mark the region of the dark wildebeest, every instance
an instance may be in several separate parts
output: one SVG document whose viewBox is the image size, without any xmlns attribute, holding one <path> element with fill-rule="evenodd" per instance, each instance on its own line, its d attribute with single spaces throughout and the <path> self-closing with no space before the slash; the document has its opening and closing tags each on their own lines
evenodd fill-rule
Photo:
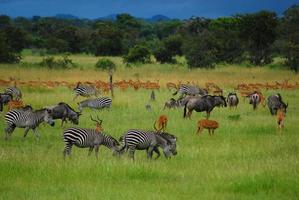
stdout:
<svg viewBox="0 0 299 200">
<path fill-rule="evenodd" d="M 237 106 L 239 102 L 239 100 L 237 94 L 234 92 L 230 92 L 228 95 L 227 99 L 227 103 L 230 108 L 233 107 L 237 108 Z"/>
<path fill-rule="evenodd" d="M 188 112 L 187 115 L 190 119 L 193 110 L 195 110 L 197 112 L 201 112 L 206 111 L 207 115 L 207 119 L 208 117 L 209 119 L 210 113 L 214 108 L 216 106 L 222 106 L 226 107 L 227 106 L 225 98 L 223 96 L 219 96 L 205 95 L 206 96 L 198 97 L 190 97 L 184 101 L 183 102 L 185 106 L 184 109 L 184 119 L 186 116 L 186 112 L 188 108 Z"/>
<path fill-rule="evenodd" d="M 278 92 L 276 95 L 272 95 L 268 97 L 268 101 L 267 102 L 270 112 L 272 115 L 276 115 L 277 114 L 277 110 L 281 109 L 282 111 L 283 109 L 284 113 L 286 113 L 288 105 L 289 104 L 285 104 L 282 99 L 281 95 Z"/>
<path fill-rule="evenodd" d="M 0 94 L 0 111 L 3 111 L 3 105 L 5 105 L 14 98 L 12 96 L 11 94 L 1 93 Z"/>
<path fill-rule="evenodd" d="M 67 104 L 63 102 L 61 102 L 56 105 L 51 107 L 52 113 L 52 118 L 55 119 L 61 119 L 62 121 L 61 126 L 63 126 L 64 122 L 67 122 L 67 119 L 71 121 L 73 123 L 77 125 L 79 122 L 79 115 L 80 117 L 81 113 L 77 112 Z"/>
</svg>

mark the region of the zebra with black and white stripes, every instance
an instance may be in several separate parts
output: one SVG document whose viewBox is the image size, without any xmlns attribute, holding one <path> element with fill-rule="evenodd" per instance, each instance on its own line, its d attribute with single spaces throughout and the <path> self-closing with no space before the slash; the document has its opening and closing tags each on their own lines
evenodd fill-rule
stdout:
<svg viewBox="0 0 299 200">
<path fill-rule="evenodd" d="M 84 85 L 79 82 L 75 88 L 73 90 L 75 93 L 75 97 L 72 99 L 75 100 L 78 96 L 89 97 L 93 95 L 96 96 L 98 95 L 98 91 L 93 86 L 85 85 Z"/>
<path fill-rule="evenodd" d="M 22 98 L 22 93 L 20 89 L 16 87 L 9 87 L 5 89 L 4 93 L 7 94 L 11 95 L 14 99 L 19 100 Z"/>
<path fill-rule="evenodd" d="M 146 131 L 134 129 L 129 129 L 120 139 L 120 141 L 124 143 L 122 148 L 118 151 L 123 154 L 124 150 L 129 151 L 129 155 L 134 161 L 134 156 L 135 150 L 146 150 L 147 152 L 147 158 L 151 160 L 154 150 L 158 155 L 157 159 L 160 155 L 160 151 L 159 153 L 158 147 L 162 148 L 164 153 L 165 157 L 168 158 L 172 155 L 176 155 L 177 154 L 176 147 L 176 140 L 177 140 L 175 136 L 165 133 L 159 133 L 152 131 Z M 164 136 L 162 135 L 165 134 Z"/>
<path fill-rule="evenodd" d="M 200 95 L 206 95 L 207 93 L 207 91 L 196 86 L 189 85 L 185 84 L 181 84 L 178 89 L 175 93 L 172 94 L 175 95 L 178 93 L 182 94 L 181 95 L 181 97 L 188 95 L 190 95 L 194 96 L 199 94 Z"/>
<path fill-rule="evenodd" d="M 119 144 L 117 140 L 111 136 L 106 134 L 102 132 L 99 132 L 94 129 L 76 128 L 72 127 L 74 128 L 69 128 L 64 131 L 63 134 L 63 140 L 65 144 L 65 147 L 63 152 L 64 158 L 68 155 L 70 155 L 73 144 L 74 145 L 80 148 L 88 148 L 89 146 L 89 156 L 92 152 L 94 148 L 95 149 L 95 153 L 97 160 L 98 158 L 98 153 L 100 145 L 103 145 L 110 149 L 112 149 L 114 154 L 118 152 L 118 146 Z"/>
<path fill-rule="evenodd" d="M 111 108 L 112 103 L 112 99 L 111 99 L 108 97 L 100 97 L 102 98 L 88 99 L 78 103 L 78 108 L 80 112 L 81 112 L 84 107 L 88 107 L 94 109 L 100 109 L 107 108 Z"/>
<path fill-rule="evenodd" d="M 54 126 L 55 122 L 53 120 L 51 115 L 52 111 L 49 109 L 44 109 L 33 111 L 30 106 L 30 108 L 22 109 L 17 109 L 11 110 L 4 116 L 7 126 L 5 129 L 5 135 L 6 133 L 5 139 L 9 139 L 8 138 L 12 133 L 16 127 L 21 128 L 25 128 L 24 137 L 24 139 L 31 128 L 38 139 L 39 135 L 39 134 L 36 129 L 39 125 L 40 123 L 45 122 L 51 125 L 52 126 Z"/>
</svg>

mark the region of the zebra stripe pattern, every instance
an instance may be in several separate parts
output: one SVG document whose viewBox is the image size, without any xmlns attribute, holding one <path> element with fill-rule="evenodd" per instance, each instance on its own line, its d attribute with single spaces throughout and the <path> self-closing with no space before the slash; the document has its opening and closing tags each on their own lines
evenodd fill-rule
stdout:
<svg viewBox="0 0 299 200">
<path fill-rule="evenodd" d="M 78 108 L 81 112 L 84 107 L 88 107 L 93 109 L 97 109 L 110 108 L 112 104 L 112 99 L 111 99 L 107 97 L 103 97 L 99 98 L 93 99 L 88 99 L 83 101 L 77 104 L 79 105 Z"/>
<path fill-rule="evenodd" d="M 177 91 L 172 95 L 177 95 L 175 94 L 180 93 L 182 95 L 198 95 L 196 94 L 204 95 L 208 93 L 204 90 L 195 86 L 185 84 L 181 84 L 178 90 L 179 91 Z"/>
<path fill-rule="evenodd" d="M 20 90 L 21 89 L 19 89 L 15 87 L 10 87 L 6 88 L 4 93 L 7 94 L 13 95 L 11 96 L 17 100 L 18 100 L 22 98 L 22 94 Z"/>
<path fill-rule="evenodd" d="M 114 138 L 101 132 L 97 132 L 97 131 L 93 129 L 77 128 L 67 128 L 63 133 L 63 140 L 65 144 L 65 147 L 63 153 L 64 157 L 65 157 L 71 153 L 72 146 L 74 145 L 80 148 L 88 148 L 89 146 L 89 156 L 95 147 L 95 153 L 97 159 L 98 157 L 98 153 L 100 144 L 101 145 L 103 145 L 110 149 L 111 149 L 115 152 L 118 152 L 118 148 L 117 145 L 119 145 L 118 141 Z"/>
<path fill-rule="evenodd" d="M 74 100 L 79 96 L 88 97 L 93 95 L 97 96 L 97 91 L 94 87 L 86 85 L 79 84 L 73 89 L 75 93 L 75 96 L 73 100 Z"/>
<path fill-rule="evenodd" d="M 172 150 L 172 146 L 168 143 L 168 141 L 161 136 L 161 135 L 151 131 L 146 131 L 134 129 L 133 129 L 126 131 L 125 135 L 120 138 L 120 141 L 123 141 L 124 144 L 120 151 L 121 154 L 124 150 L 129 150 L 129 155 L 134 161 L 134 154 L 136 149 L 139 150 L 147 150 L 147 156 L 150 160 L 152 157 L 153 151 L 154 151 L 158 154 L 158 158 L 160 155 L 160 151 L 159 153 L 158 147 L 162 147 L 165 155 L 166 157 L 170 157 L 173 153 L 174 151 L 176 155 L 176 146 Z"/>
<path fill-rule="evenodd" d="M 15 128 L 17 127 L 21 128 L 25 128 L 24 138 L 27 134 L 30 129 L 32 129 L 34 133 L 38 138 L 40 136 L 36 130 L 36 129 L 39 125 L 42 122 L 46 122 L 50 124 L 52 127 L 55 124 L 51 116 L 51 110 L 45 109 L 34 111 L 32 111 L 31 107 L 27 107 L 23 109 L 17 109 L 9 111 L 4 117 L 6 122 L 7 126 L 5 130 L 6 136 L 6 140 L 10 134 L 11 135 Z"/>
</svg>

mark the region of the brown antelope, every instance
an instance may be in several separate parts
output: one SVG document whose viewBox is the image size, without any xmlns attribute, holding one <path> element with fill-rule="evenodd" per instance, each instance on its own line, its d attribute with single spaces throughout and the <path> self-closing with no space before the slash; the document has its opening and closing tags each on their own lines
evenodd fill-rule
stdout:
<svg viewBox="0 0 299 200">
<path fill-rule="evenodd" d="M 91 120 L 95 122 L 96 122 L 96 129 L 94 129 L 98 132 L 102 132 L 103 130 L 102 125 L 102 121 L 104 120 L 99 119 L 97 115 L 97 120 L 93 119 L 91 115 L 90 116 Z"/>
<path fill-rule="evenodd" d="M 197 124 L 198 129 L 197 130 L 197 134 L 199 135 L 203 130 L 204 129 L 208 129 L 209 133 L 209 135 L 213 135 L 214 134 L 214 130 L 218 128 L 219 127 L 219 123 L 217 121 L 205 119 L 201 119 L 203 120 L 199 120 Z"/>
<path fill-rule="evenodd" d="M 8 108 L 9 110 L 14 109 L 20 108 L 24 107 L 23 101 L 19 100 L 12 100 L 8 102 Z"/>
<path fill-rule="evenodd" d="M 155 130 L 159 129 L 157 130 L 161 130 L 165 131 L 167 125 L 168 119 L 166 115 L 161 115 L 160 117 L 159 115 L 158 122 L 158 128 Z M 156 121 L 155 123 L 155 128 L 156 126 Z"/>
<path fill-rule="evenodd" d="M 285 116 L 285 112 L 281 109 L 280 108 L 277 112 L 276 118 L 277 116 L 277 121 L 278 127 L 279 129 L 284 128 Z"/>
</svg>

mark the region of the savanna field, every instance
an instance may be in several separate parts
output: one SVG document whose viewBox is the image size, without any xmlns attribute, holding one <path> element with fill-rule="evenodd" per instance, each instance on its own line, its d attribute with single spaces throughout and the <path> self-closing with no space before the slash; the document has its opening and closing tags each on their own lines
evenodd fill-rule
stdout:
<svg viewBox="0 0 299 200">
<path fill-rule="evenodd" d="M 183 108 L 163 111 L 164 103 L 171 98 L 174 91 L 166 88 L 166 82 L 192 82 L 204 87 L 206 82 L 214 82 L 223 89 L 225 96 L 240 83 L 252 83 L 273 84 L 287 80 L 291 85 L 299 81 L 299 76 L 290 71 L 279 67 L 280 60 L 266 67 L 258 67 L 219 65 L 214 69 L 188 69 L 182 58 L 177 65 L 147 64 L 128 68 L 122 63 L 121 58 L 111 58 L 117 65 L 113 81 L 128 80 L 136 80 L 157 82 L 162 87 L 155 91 L 157 101 L 150 101 L 150 90 L 140 89 L 136 91 L 132 88 L 122 91 L 116 88 L 111 110 L 95 111 L 84 108 L 78 127 L 95 128 L 95 124 L 90 119 L 90 114 L 102 118 L 104 131 L 117 139 L 127 130 L 133 128 L 145 130 L 153 130 L 153 124 L 160 114 L 168 115 L 167 131 L 178 137 L 177 147 L 178 155 L 168 160 L 163 155 L 157 160 L 147 160 L 145 151 L 136 151 L 134 162 L 125 155 L 119 158 L 112 156 L 112 152 L 104 146 L 100 147 L 98 161 L 93 154 L 88 157 L 88 149 L 72 148 L 72 158 L 63 159 L 62 153 L 64 146 L 62 139 L 63 130 L 60 126 L 61 121 L 57 119 L 55 127 L 43 124 L 39 126 L 40 140 L 36 139 L 31 130 L 23 141 L 24 129 L 16 129 L 8 141 L 4 140 L 4 117 L 7 107 L 0 115 L 0 128 L 2 135 L 0 142 L 0 199 L 231 199 L 299 199 L 299 139 L 298 110 L 299 88 L 295 89 L 262 90 L 265 97 L 278 92 L 289 105 L 284 130 L 278 130 L 275 116 L 270 115 L 268 108 L 260 105 L 255 112 L 250 104 L 238 94 L 240 101 L 237 110 L 226 108 L 216 108 L 212 111 L 210 119 L 218 121 L 220 126 L 212 137 L 206 130 L 199 136 L 195 134 L 197 121 L 205 118 L 206 113 L 193 112 L 191 119 L 183 119 Z M 42 57 L 25 54 L 20 65 L 0 65 L 0 79 L 9 80 L 10 77 L 23 81 L 65 81 L 75 83 L 79 81 L 108 81 L 108 72 L 95 69 L 94 65 L 99 58 L 86 55 L 73 55 L 69 57 L 78 64 L 77 68 L 68 70 L 39 68 L 33 64 L 41 61 Z M 74 93 L 70 88 L 61 86 L 53 88 L 19 86 L 23 94 L 23 101 L 37 109 L 64 101 L 77 110 L 77 103 L 86 98 L 80 97 L 73 101 Z M 145 108 L 146 103 L 152 106 L 152 112 L 147 112 Z M 70 122 L 64 128 L 72 126 Z"/>
</svg>

